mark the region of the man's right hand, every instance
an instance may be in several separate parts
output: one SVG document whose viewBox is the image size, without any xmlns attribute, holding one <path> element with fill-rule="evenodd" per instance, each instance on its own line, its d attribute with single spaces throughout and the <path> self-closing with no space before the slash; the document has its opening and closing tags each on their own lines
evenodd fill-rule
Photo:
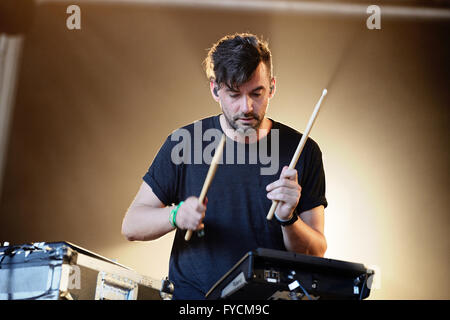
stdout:
<svg viewBox="0 0 450 320">
<path fill-rule="evenodd" d="M 198 197 L 191 196 L 185 200 L 178 210 L 176 217 L 176 223 L 179 229 L 187 230 L 185 229 L 194 230 L 200 230 L 204 228 L 203 220 L 205 216 L 206 207 L 207 201 L 206 197 L 204 204 L 200 204 Z"/>
</svg>

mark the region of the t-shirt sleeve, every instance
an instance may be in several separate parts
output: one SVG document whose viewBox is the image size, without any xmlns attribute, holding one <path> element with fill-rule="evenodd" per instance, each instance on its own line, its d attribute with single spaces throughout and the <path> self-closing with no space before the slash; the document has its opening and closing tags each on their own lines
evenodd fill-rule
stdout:
<svg viewBox="0 0 450 320">
<path fill-rule="evenodd" d="M 169 136 L 161 147 L 146 174 L 143 176 L 143 180 L 150 186 L 155 194 L 163 204 L 167 206 L 179 202 L 178 195 L 179 167 L 180 165 L 175 164 L 171 159 L 172 148 L 174 143 L 171 141 Z"/>
<path fill-rule="evenodd" d="M 309 148 L 305 154 L 305 163 L 303 171 L 303 175 L 300 182 L 302 188 L 300 201 L 297 207 L 297 212 L 300 213 L 322 205 L 326 208 L 328 204 L 325 195 L 325 175 L 323 166 L 322 155 L 320 148 L 314 140 L 308 139 Z"/>
</svg>

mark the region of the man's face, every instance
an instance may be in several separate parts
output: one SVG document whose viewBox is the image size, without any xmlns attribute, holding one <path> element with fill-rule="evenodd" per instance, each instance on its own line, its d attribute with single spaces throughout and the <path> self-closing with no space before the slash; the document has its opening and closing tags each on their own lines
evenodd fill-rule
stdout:
<svg viewBox="0 0 450 320">
<path fill-rule="evenodd" d="M 269 101 L 272 96 L 270 92 L 271 80 L 266 65 L 261 62 L 257 68 L 249 81 L 241 85 L 237 91 L 231 90 L 224 84 L 218 92 L 219 96 L 218 100 L 221 106 L 225 118 L 229 126 L 240 133 L 244 133 L 249 129 L 258 130 L 265 116 Z"/>
</svg>

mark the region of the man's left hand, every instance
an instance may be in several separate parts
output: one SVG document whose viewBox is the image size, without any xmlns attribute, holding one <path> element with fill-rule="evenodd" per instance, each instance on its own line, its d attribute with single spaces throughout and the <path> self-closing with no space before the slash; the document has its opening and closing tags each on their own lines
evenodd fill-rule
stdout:
<svg viewBox="0 0 450 320">
<path fill-rule="evenodd" d="M 267 198 L 271 200 L 278 200 L 279 202 L 278 206 L 275 213 L 279 219 L 287 220 L 291 217 L 294 210 L 298 204 L 301 196 L 301 187 L 298 183 L 298 179 L 297 170 L 293 169 L 289 169 L 286 165 L 281 172 L 280 179 L 266 186 L 266 190 L 268 193 Z"/>
</svg>

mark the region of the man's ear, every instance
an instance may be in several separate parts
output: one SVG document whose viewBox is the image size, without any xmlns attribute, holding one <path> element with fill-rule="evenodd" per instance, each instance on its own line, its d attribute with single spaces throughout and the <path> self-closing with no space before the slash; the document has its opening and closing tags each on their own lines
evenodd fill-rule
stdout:
<svg viewBox="0 0 450 320">
<path fill-rule="evenodd" d="M 218 90 L 217 86 L 214 81 L 210 81 L 210 87 L 211 93 L 214 99 L 214 100 L 218 102 L 219 101 L 219 97 Z"/>
<path fill-rule="evenodd" d="M 276 89 L 276 81 L 275 77 L 272 77 L 270 86 L 269 91 L 269 98 L 272 98 L 274 96 Z"/>
</svg>

